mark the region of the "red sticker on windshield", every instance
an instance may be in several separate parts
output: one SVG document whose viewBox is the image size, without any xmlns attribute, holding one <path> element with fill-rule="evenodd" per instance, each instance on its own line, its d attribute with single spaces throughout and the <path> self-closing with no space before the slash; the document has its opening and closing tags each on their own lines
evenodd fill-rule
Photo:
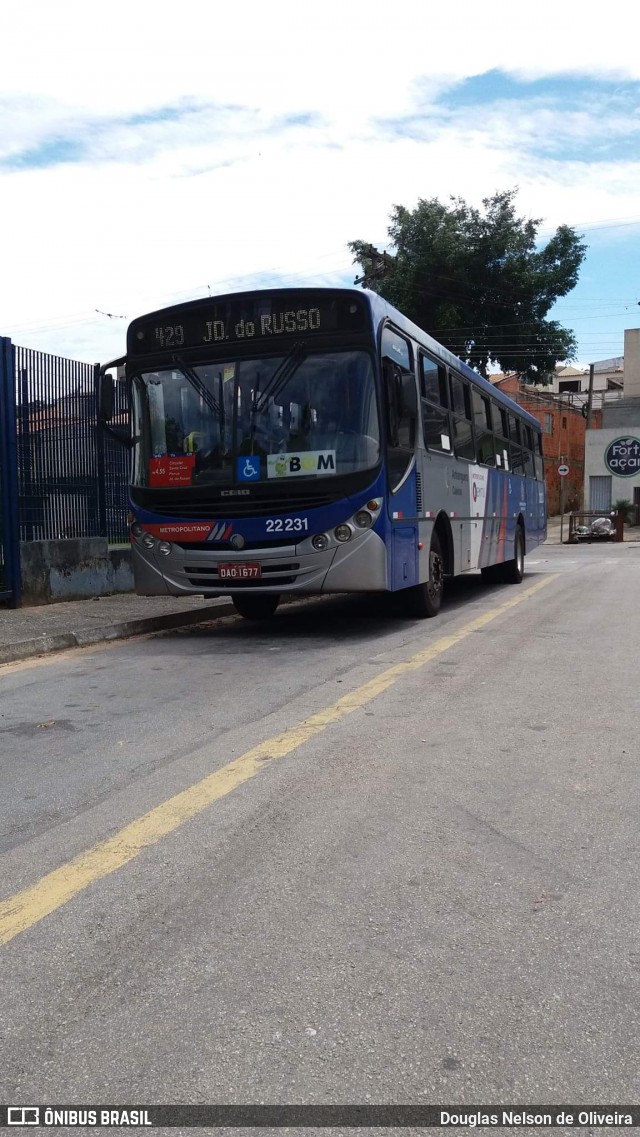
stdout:
<svg viewBox="0 0 640 1137">
<path fill-rule="evenodd" d="M 153 458 L 149 460 L 149 486 L 180 486 L 191 485 L 196 456 L 194 453 L 185 455 L 166 455 L 160 458 Z"/>
</svg>

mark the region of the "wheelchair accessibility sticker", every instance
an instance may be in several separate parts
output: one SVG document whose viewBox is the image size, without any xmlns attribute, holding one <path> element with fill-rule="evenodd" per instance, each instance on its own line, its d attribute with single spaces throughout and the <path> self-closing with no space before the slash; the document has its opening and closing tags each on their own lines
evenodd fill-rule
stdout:
<svg viewBox="0 0 640 1137">
<path fill-rule="evenodd" d="M 249 481 L 260 480 L 261 472 L 261 457 L 255 456 L 244 456 L 236 458 L 236 476 L 238 481 Z"/>
</svg>

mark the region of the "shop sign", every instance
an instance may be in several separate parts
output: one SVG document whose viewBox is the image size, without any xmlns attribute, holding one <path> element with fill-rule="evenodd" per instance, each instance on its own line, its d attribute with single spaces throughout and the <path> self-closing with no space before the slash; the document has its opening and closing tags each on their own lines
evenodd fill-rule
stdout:
<svg viewBox="0 0 640 1137">
<path fill-rule="evenodd" d="M 631 477 L 640 475 L 640 440 L 636 437 L 618 437 L 607 445 L 604 456 L 605 464 L 610 473 L 618 477 Z"/>
</svg>

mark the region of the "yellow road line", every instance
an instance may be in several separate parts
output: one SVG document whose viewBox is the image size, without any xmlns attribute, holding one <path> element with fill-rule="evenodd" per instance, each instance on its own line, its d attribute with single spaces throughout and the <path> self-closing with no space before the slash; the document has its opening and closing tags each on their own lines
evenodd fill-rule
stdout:
<svg viewBox="0 0 640 1137">
<path fill-rule="evenodd" d="M 317 713 L 283 733 L 264 741 L 230 763 L 162 803 L 121 830 L 40 879 L 36 884 L 0 903 L 0 943 L 6 943 L 40 921 L 94 882 L 114 872 L 138 856 L 142 850 L 159 842 L 162 838 L 263 770 L 267 764 L 289 754 L 309 739 L 368 703 L 393 685 L 403 676 L 420 668 L 502 614 L 531 597 L 558 576 L 554 575 L 545 578 L 447 636 L 443 637 L 406 660 L 394 665 Z"/>
</svg>

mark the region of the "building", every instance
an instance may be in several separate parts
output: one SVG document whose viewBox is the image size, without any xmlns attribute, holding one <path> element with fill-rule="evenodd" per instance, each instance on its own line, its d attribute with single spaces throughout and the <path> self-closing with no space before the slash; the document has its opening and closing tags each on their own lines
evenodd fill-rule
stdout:
<svg viewBox="0 0 640 1137">
<path fill-rule="evenodd" d="M 586 422 L 581 403 L 576 403 L 572 397 L 564 394 L 554 394 L 550 388 L 542 389 L 524 383 L 517 374 L 489 376 L 491 382 L 516 401 L 539 421 L 542 428 L 543 450 L 548 514 L 553 515 L 559 513 L 562 504 L 566 510 L 581 508 L 583 496 Z M 558 473 L 558 467 L 562 464 L 569 465 L 569 474 L 562 480 Z M 593 414 L 593 422 L 599 426 L 602 413 L 597 409 Z M 563 490 L 564 501 L 560 502 Z"/>
<path fill-rule="evenodd" d="M 640 524 L 640 329 L 625 329 L 624 380 L 622 396 L 603 406 L 601 429 L 590 429 L 586 434 L 584 485 L 585 508 L 604 513 L 609 512 L 618 500 L 630 501 L 636 508 L 636 524 Z"/>
<path fill-rule="evenodd" d="M 534 389 L 551 393 L 568 396 L 570 401 L 580 406 L 587 403 L 590 381 L 590 369 L 578 368 L 571 366 L 557 365 L 551 382 L 548 386 L 536 385 Z M 593 388 L 593 403 L 597 408 L 611 399 L 616 400 L 623 390 L 624 380 L 624 357 L 616 357 L 594 363 Z"/>
</svg>

